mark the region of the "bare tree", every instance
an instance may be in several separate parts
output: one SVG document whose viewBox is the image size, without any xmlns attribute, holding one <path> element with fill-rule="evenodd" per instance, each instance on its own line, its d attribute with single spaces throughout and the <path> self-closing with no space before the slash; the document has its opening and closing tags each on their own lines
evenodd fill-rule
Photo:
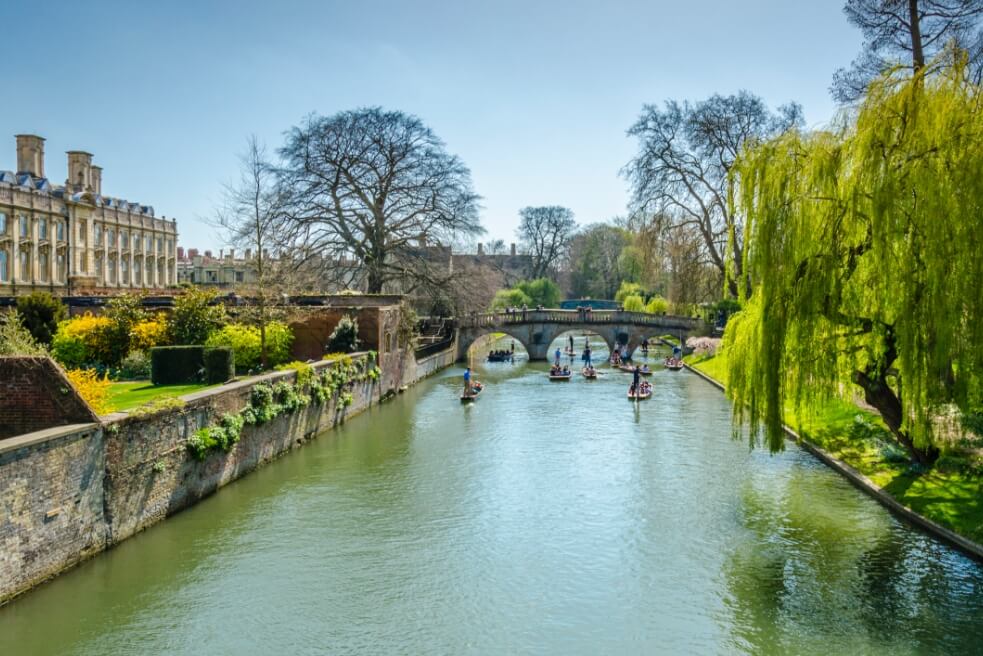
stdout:
<svg viewBox="0 0 983 656">
<path fill-rule="evenodd" d="M 953 46 L 967 53 L 971 70 L 977 82 L 983 70 L 983 0 L 847 0 L 844 11 L 849 22 L 861 30 L 864 37 L 863 50 L 850 66 L 835 72 L 831 93 L 838 102 L 853 102 L 862 97 L 871 80 L 892 67 L 903 66 L 914 72 L 923 69 L 930 60 L 948 47 Z"/>
<path fill-rule="evenodd" d="M 665 229 L 694 231 L 700 235 L 708 258 L 724 274 L 728 273 L 729 292 L 736 297 L 742 280 L 743 232 L 740 217 L 731 214 L 727 200 L 728 172 L 746 144 L 768 138 L 802 123 L 801 107 L 793 103 L 779 107 L 776 113 L 771 112 L 760 98 L 742 90 L 738 95 L 724 96 L 716 95 L 695 104 L 667 101 L 664 109 L 651 105 L 644 106 L 641 116 L 627 132 L 639 140 L 639 152 L 622 171 L 632 187 L 632 213 L 650 217 L 661 225 L 653 226 L 657 233 Z M 731 249 L 727 249 L 728 239 L 733 240 Z"/>
<path fill-rule="evenodd" d="M 520 210 L 520 225 L 516 232 L 525 252 L 532 256 L 532 267 L 530 274 L 532 278 L 541 278 L 556 270 L 562 258 L 567 252 L 571 238 L 576 228 L 573 211 L 561 206 L 542 206 L 538 207 L 526 207 Z"/>
<path fill-rule="evenodd" d="M 246 150 L 240 157 L 240 178 L 236 183 L 227 185 L 224 190 L 222 204 L 216 209 L 213 224 L 221 231 L 226 242 L 255 254 L 246 259 L 246 264 L 254 269 L 255 278 L 250 294 L 256 301 L 256 323 L 260 331 L 261 361 L 264 368 L 267 364 L 266 330 L 279 295 L 290 292 L 290 282 L 295 276 L 295 267 L 289 256 L 280 250 L 278 236 L 282 233 L 286 216 L 287 196 L 280 184 L 276 169 L 268 162 L 265 147 L 252 135 L 248 140 Z"/>
<path fill-rule="evenodd" d="M 290 189 L 290 236 L 293 246 L 310 260 L 325 262 L 325 274 L 333 274 L 348 283 L 363 279 L 367 292 L 380 294 L 389 283 L 401 285 L 401 291 L 412 291 L 422 284 L 439 285 L 449 280 L 444 253 L 456 240 L 484 232 L 478 221 L 479 198 L 472 188 L 470 172 L 459 158 L 446 152 L 444 145 L 418 118 L 396 111 L 369 108 L 343 112 L 329 117 L 310 116 L 302 126 L 292 129 L 281 152 L 285 160 L 284 178 Z"/>
</svg>

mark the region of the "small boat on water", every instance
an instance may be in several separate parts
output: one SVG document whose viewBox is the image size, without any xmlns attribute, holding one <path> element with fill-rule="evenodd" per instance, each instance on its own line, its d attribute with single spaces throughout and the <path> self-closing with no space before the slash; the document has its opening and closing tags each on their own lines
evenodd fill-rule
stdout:
<svg viewBox="0 0 983 656">
<path fill-rule="evenodd" d="M 492 351 L 487 356 L 487 362 L 513 362 L 513 353 L 509 351 L 497 351 L 499 352 Z"/>
<path fill-rule="evenodd" d="M 567 367 L 559 367 L 554 365 L 550 370 L 549 375 L 549 379 L 552 381 L 569 381 L 572 377 L 572 371 Z"/>
<path fill-rule="evenodd" d="M 590 380 L 594 380 L 598 378 L 598 374 L 596 370 L 592 367 L 590 368 L 582 368 L 582 374 L 586 379 Z"/>
<path fill-rule="evenodd" d="M 676 371 L 683 369 L 684 365 L 682 361 L 678 359 L 672 358 L 667 358 L 664 362 L 664 367 L 669 370 Z"/>
<path fill-rule="evenodd" d="M 576 357 L 577 353 L 573 350 L 569 348 L 565 348 L 563 351 L 563 354 L 569 357 Z"/>
<path fill-rule="evenodd" d="M 463 393 L 460 396 L 461 402 L 471 402 L 475 401 L 480 394 L 484 390 L 484 385 L 479 382 L 473 382 L 471 386 L 471 394 Z"/>
<path fill-rule="evenodd" d="M 639 390 L 629 389 L 626 397 L 630 400 L 640 401 L 649 399 L 652 395 L 652 387 L 649 385 L 641 385 Z"/>
</svg>

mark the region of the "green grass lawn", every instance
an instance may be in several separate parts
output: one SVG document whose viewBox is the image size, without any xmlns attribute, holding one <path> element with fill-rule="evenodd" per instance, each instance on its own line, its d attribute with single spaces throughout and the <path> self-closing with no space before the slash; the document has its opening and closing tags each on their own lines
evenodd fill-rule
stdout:
<svg viewBox="0 0 983 656">
<path fill-rule="evenodd" d="M 938 465 L 926 471 L 920 471 L 910 465 L 904 452 L 895 445 L 879 416 L 841 399 L 831 399 L 812 416 L 798 418 L 791 406 L 785 409 L 785 422 L 804 438 L 862 473 L 900 502 L 924 516 L 976 542 L 983 543 L 983 477 L 960 470 L 948 470 Z M 687 356 L 687 363 L 711 377 L 726 384 L 726 359 L 722 356 Z"/>
<path fill-rule="evenodd" d="M 129 382 L 115 382 L 111 385 L 108 397 L 108 403 L 112 411 L 120 411 L 132 409 L 160 399 L 174 398 L 216 386 L 203 384 L 170 385 L 154 386 L 148 381 L 131 381 Z"/>
</svg>

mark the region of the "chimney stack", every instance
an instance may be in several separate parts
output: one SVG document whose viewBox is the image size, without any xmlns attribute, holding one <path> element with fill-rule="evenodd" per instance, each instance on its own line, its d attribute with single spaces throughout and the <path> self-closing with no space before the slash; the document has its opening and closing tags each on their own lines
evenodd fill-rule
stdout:
<svg viewBox="0 0 983 656">
<path fill-rule="evenodd" d="M 66 186 L 75 192 L 92 191 L 91 174 L 91 168 L 92 154 L 82 151 L 67 151 L 68 159 L 68 178 L 66 181 Z"/>
<path fill-rule="evenodd" d="M 90 170 L 92 192 L 97 195 L 101 195 L 101 179 L 102 167 L 93 165 Z"/>
<path fill-rule="evenodd" d="M 251 260 L 252 258 L 252 250 L 251 248 L 247 248 L 246 250 L 245 248 L 245 259 L 247 260 Z"/>
<path fill-rule="evenodd" d="M 35 177 L 44 178 L 44 138 L 34 135 L 22 134 L 16 135 L 17 165 L 17 173 L 27 173 Z"/>
<path fill-rule="evenodd" d="M 234 248 L 230 248 L 228 256 L 230 260 L 234 260 L 235 258 L 235 250 Z"/>
<path fill-rule="evenodd" d="M 477 245 L 477 253 L 479 256 L 484 255 L 484 250 L 483 243 L 479 242 Z"/>
<path fill-rule="evenodd" d="M 515 257 L 517 253 L 517 248 L 515 243 L 511 243 L 510 251 L 511 257 Z"/>
</svg>

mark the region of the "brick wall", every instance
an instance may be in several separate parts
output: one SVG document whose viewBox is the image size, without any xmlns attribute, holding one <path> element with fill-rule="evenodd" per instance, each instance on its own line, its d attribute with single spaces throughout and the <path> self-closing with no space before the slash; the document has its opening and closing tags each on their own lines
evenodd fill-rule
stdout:
<svg viewBox="0 0 983 656">
<path fill-rule="evenodd" d="M 96 417 L 77 394 L 59 367 L 48 358 L 17 357 L 0 357 L 0 440 L 7 438 L 56 426 L 97 421 Z"/>
</svg>

